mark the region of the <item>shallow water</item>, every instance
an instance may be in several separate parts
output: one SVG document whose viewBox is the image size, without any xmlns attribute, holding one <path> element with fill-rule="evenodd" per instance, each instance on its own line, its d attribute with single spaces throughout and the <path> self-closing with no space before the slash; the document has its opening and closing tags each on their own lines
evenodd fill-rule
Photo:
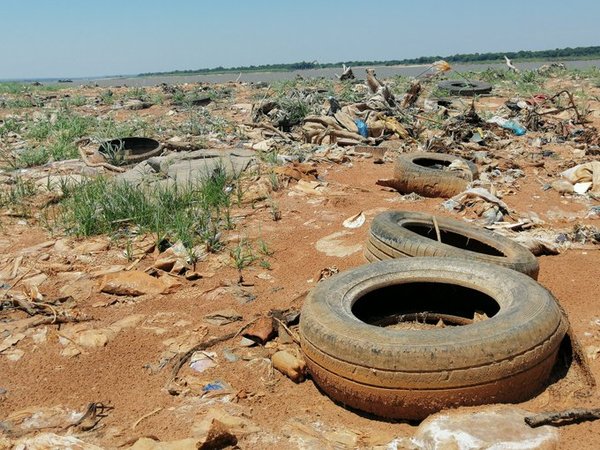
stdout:
<svg viewBox="0 0 600 450">
<path fill-rule="evenodd" d="M 237 80 L 245 82 L 268 82 L 293 79 L 299 75 L 305 78 L 314 78 L 321 77 L 329 79 L 333 79 L 343 71 L 339 68 L 321 69 L 300 70 L 287 72 L 269 72 L 210 74 L 204 75 L 181 75 L 134 77 L 127 77 L 92 79 L 80 79 L 74 80 L 74 84 L 96 84 L 109 87 L 118 86 L 153 86 L 161 83 L 176 84 L 201 82 L 218 83 L 223 83 Z M 378 78 L 386 78 L 397 75 L 416 76 L 422 73 L 429 66 L 425 65 L 417 66 L 374 66 Z M 493 64 L 459 64 L 453 65 L 453 69 L 460 72 L 471 71 L 481 71 L 491 68 L 501 69 L 507 67 L 502 62 Z M 562 62 L 569 68 L 576 68 L 580 69 L 592 67 L 600 67 L 600 60 L 582 60 L 580 61 L 566 61 Z M 536 62 L 527 62 L 514 64 L 521 70 L 536 69 L 549 61 L 540 61 Z M 353 67 L 353 72 L 358 79 L 365 79 L 365 66 Z"/>
</svg>

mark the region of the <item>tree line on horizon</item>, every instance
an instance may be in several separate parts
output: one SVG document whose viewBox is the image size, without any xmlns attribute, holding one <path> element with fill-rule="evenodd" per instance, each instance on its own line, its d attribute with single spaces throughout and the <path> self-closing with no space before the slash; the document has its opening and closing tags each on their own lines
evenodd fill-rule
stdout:
<svg viewBox="0 0 600 450">
<path fill-rule="evenodd" d="M 137 76 L 176 75 L 184 75 L 237 72 L 280 71 L 289 71 L 340 67 L 345 64 L 347 66 L 385 66 L 400 65 L 429 64 L 439 60 L 444 60 L 451 63 L 471 63 L 504 61 L 504 56 L 516 61 L 539 59 L 572 59 L 600 57 L 600 46 L 574 47 L 569 47 L 560 49 L 535 51 L 499 52 L 473 53 L 456 54 L 444 57 L 440 56 L 431 56 L 398 60 L 372 61 L 349 61 L 333 63 L 324 63 L 303 61 L 292 63 L 270 64 L 243 66 L 225 68 L 221 66 L 210 68 L 141 73 Z"/>
</svg>

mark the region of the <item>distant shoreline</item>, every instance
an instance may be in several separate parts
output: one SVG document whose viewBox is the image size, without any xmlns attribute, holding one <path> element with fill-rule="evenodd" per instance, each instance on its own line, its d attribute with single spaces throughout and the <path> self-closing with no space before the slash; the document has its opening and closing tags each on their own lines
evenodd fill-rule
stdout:
<svg viewBox="0 0 600 450">
<path fill-rule="evenodd" d="M 236 72 L 223 73 L 219 74 L 150 76 L 144 77 L 139 76 L 96 79 L 87 80 L 88 83 L 104 87 L 116 87 L 120 86 L 137 87 L 145 87 L 154 86 L 164 83 L 171 85 L 190 83 L 225 83 L 237 81 L 251 83 L 264 82 L 269 83 L 293 80 L 299 76 L 303 78 L 313 78 L 337 79 L 336 75 L 341 74 L 341 68 L 310 69 L 293 71 L 251 72 L 242 73 Z M 396 66 L 371 66 L 376 72 L 380 80 L 396 76 L 416 77 L 422 74 L 429 65 L 398 65 Z M 452 64 L 453 70 L 457 72 L 483 71 L 487 69 L 502 70 L 507 70 L 505 63 L 495 63 L 493 64 Z M 564 61 L 565 65 L 571 69 L 600 68 L 600 59 L 592 60 Z M 553 61 L 539 61 L 537 62 L 515 63 L 522 71 L 535 70 L 544 64 Z M 363 80 L 366 75 L 365 66 L 353 66 L 353 72 L 357 80 Z"/>
<path fill-rule="evenodd" d="M 299 76 L 306 78 L 316 78 L 337 79 L 336 75 L 341 74 L 341 67 L 333 68 L 297 70 L 293 71 L 258 71 L 242 73 L 240 78 L 240 72 L 216 73 L 201 75 L 175 75 L 142 77 L 134 75 L 71 78 L 74 83 L 58 83 L 58 78 L 30 80 L 10 81 L 15 84 L 28 84 L 37 81 L 46 86 L 64 87 L 86 85 L 97 85 L 103 87 L 117 87 L 121 86 L 136 87 L 144 87 L 155 86 L 162 83 L 173 85 L 188 83 L 225 83 L 235 81 L 254 83 L 259 82 L 265 82 L 269 83 L 294 79 Z M 423 73 L 428 64 L 418 65 L 368 66 L 374 69 L 381 79 L 397 76 L 416 77 Z M 487 70 L 505 70 L 507 66 L 503 63 L 452 64 L 453 70 L 457 72 L 467 72 Z M 600 68 L 600 58 L 593 60 L 565 60 L 561 61 L 570 69 L 579 69 Z M 532 62 L 515 62 L 522 71 L 535 70 L 545 63 L 557 62 L 554 60 L 543 60 Z M 365 66 L 353 66 L 353 71 L 358 81 L 364 79 L 366 74 Z"/>
<path fill-rule="evenodd" d="M 486 65 L 503 64 L 505 55 L 516 63 L 551 62 L 571 62 L 595 60 L 600 60 L 600 46 L 581 47 L 534 51 L 502 52 L 496 52 L 457 54 L 444 57 L 438 56 L 432 56 L 409 59 L 380 61 L 351 61 L 331 63 L 303 62 L 280 64 L 271 64 L 252 66 L 206 68 L 194 70 L 179 70 L 133 74 L 91 76 L 75 77 L 64 75 L 53 77 L 0 79 L 0 82 L 56 82 L 60 79 L 70 79 L 74 82 L 93 80 L 107 80 L 154 77 L 184 77 L 209 75 L 245 74 L 268 73 L 294 73 L 309 70 L 341 69 L 342 65 L 353 67 L 382 67 L 404 69 L 428 67 L 434 61 L 442 59 L 453 65 Z"/>
<path fill-rule="evenodd" d="M 244 67 L 237 69 L 228 69 L 218 70 L 212 69 L 187 72 L 183 71 L 155 72 L 138 74 L 137 77 L 172 76 L 219 75 L 227 74 L 264 73 L 272 73 L 287 72 L 292 73 L 304 70 L 331 69 L 342 69 L 342 64 L 338 65 L 331 65 L 327 64 L 322 67 L 309 68 L 305 69 L 297 69 L 283 68 L 266 70 L 268 69 L 258 67 L 253 69 L 248 67 Z M 588 61 L 600 59 L 600 53 L 585 57 L 581 57 L 541 58 L 543 57 L 534 58 L 512 59 L 512 63 L 547 62 L 561 62 Z M 433 63 L 413 64 L 386 64 L 384 62 L 377 64 L 364 64 L 364 63 L 353 65 L 345 64 L 349 67 L 379 67 L 402 68 L 424 68 L 429 66 Z M 504 60 L 492 59 L 494 60 L 468 61 L 457 61 L 450 63 L 451 65 L 462 64 L 479 65 L 504 64 Z M 132 76 L 117 76 L 109 78 L 127 78 Z"/>
</svg>

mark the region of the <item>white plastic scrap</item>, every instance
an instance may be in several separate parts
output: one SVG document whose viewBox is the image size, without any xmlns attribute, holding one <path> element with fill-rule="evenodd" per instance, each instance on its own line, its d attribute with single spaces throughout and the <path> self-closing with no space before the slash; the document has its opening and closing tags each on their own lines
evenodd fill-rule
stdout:
<svg viewBox="0 0 600 450">
<path fill-rule="evenodd" d="M 583 194 L 590 190 L 592 193 L 600 195 L 600 161 L 593 161 L 588 163 L 578 165 L 562 172 L 561 176 L 573 184 L 575 192 Z"/>
<path fill-rule="evenodd" d="M 366 219 L 364 214 L 362 211 L 357 214 L 347 218 L 343 223 L 343 226 L 347 228 L 358 228 L 362 226 L 365 222 Z"/>
</svg>

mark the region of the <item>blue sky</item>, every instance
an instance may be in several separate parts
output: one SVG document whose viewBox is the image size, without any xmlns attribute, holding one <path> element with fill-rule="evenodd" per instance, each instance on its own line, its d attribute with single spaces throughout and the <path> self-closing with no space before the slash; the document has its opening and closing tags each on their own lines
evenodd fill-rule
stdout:
<svg viewBox="0 0 600 450">
<path fill-rule="evenodd" d="M 0 78 L 71 77 L 137 73 L 151 71 L 307 61 L 333 62 L 347 60 L 382 60 L 457 53 L 520 50 L 538 50 L 577 46 L 600 45 L 598 26 L 600 4 L 599 0 L 506 0 L 486 1 L 398 0 L 266 1 L 219 0 L 213 1 L 169 0 L 1 0 L 0 5 Z"/>
</svg>

